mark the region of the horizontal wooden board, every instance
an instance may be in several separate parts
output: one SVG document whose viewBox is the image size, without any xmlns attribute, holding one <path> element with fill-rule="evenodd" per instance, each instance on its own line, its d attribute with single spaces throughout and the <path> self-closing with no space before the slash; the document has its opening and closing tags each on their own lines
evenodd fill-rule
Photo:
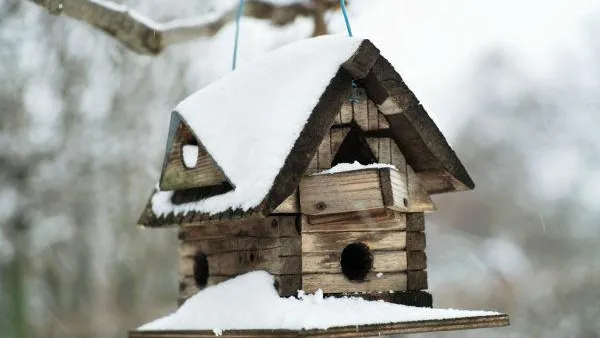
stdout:
<svg viewBox="0 0 600 338">
<path fill-rule="evenodd" d="M 381 250 L 404 250 L 406 247 L 406 232 L 394 231 L 381 231 L 377 232 L 334 232 L 312 233 L 306 233 L 302 235 L 302 253 L 315 252 L 334 252 L 339 253 L 349 244 L 357 242 L 361 242 L 367 245 L 372 251 Z"/>
<path fill-rule="evenodd" d="M 325 293 L 363 292 L 387 292 L 390 290 L 407 290 L 408 284 L 408 280 L 407 273 L 383 273 L 377 277 L 378 272 L 370 272 L 364 282 L 355 282 L 348 280 L 342 273 L 334 274 L 336 273 L 327 274 L 323 273 L 307 274 L 302 274 L 302 284 L 304 291 L 312 293 L 320 289 Z"/>
<path fill-rule="evenodd" d="M 243 236 L 271 238 L 284 237 L 298 237 L 299 235 L 296 230 L 296 216 L 292 215 L 278 215 L 257 219 L 232 221 L 215 224 L 205 224 L 201 225 L 191 222 L 179 229 L 179 239 L 188 241 L 193 240 L 202 240 L 222 238 L 227 238 Z"/>
<path fill-rule="evenodd" d="M 179 257 L 195 255 L 197 251 L 201 251 L 208 256 L 221 253 L 243 251 L 274 249 L 279 249 L 279 254 L 283 256 L 292 256 L 299 255 L 300 249 L 300 239 L 291 237 L 275 238 L 241 237 L 233 237 L 229 238 L 220 238 L 207 240 L 189 241 L 182 242 L 179 249 Z"/>
<path fill-rule="evenodd" d="M 297 274 L 301 272 L 301 256 L 279 256 L 280 249 L 264 249 L 266 250 L 243 251 L 223 253 L 212 255 L 207 257 L 209 268 L 209 276 L 220 275 L 224 275 L 229 276 L 244 273 L 255 270 L 264 270 L 272 274 Z M 192 276 L 194 269 L 194 258 L 188 256 L 179 258 L 179 275 L 184 276 Z"/>
<path fill-rule="evenodd" d="M 383 324 L 361 325 L 341 327 L 335 327 L 324 330 L 317 329 L 296 331 L 288 330 L 224 330 L 221 336 L 232 338 L 255 338 L 259 337 L 270 338 L 320 337 L 325 338 L 346 338 L 390 336 L 388 335 L 461 330 L 509 326 L 510 322 L 508 315 L 504 314 L 475 317 L 456 318 L 406 322 Z M 212 330 L 202 330 L 198 331 L 129 331 L 129 338 L 214 338 L 215 334 Z"/>
<path fill-rule="evenodd" d="M 385 231 L 396 230 L 401 231 L 406 229 L 406 215 L 387 209 L 376 209 L 364 211 L 337 214 L 310 216 L 304 216 L 302 222 L 302 233 L 319 232 L 359 231 Z"/>
<path fill-rule="evenodd" d="M 300 204 L 302 213 L 310 215 L 339 213 L 375 209 L 379 209 L 385 206 L 383 203 L 378 170 L 366 170 L 333 174 L 305 176 L 300 183 Z"/>
<path fill-rule="evenodd" d="M 400 251 L 372 251 L 373 259 L 373 264 L 372 271 L 377 272 L 399 272 L 407 270 L 409 266 L 409 255 L 412 263 L 423 265 L 416 262 L 422 260 L 421 254 L 412 254 L 412 252 Z M 337 252 L 329 253 L 307 253 L 302 255 L 302 273 L 342 273 L 340 261 L 341 259 L 341 253 Z M 426 268 L 421 266 L 421 269 Z"/>
</svg>

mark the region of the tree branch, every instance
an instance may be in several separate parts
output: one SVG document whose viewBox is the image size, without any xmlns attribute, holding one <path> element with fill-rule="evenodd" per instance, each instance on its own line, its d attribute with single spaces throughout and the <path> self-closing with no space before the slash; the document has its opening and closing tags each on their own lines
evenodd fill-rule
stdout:
<svg viewBox="0 0 600 338">
<path fill-rule="evenodd" d="M 189 41 L 200 37 L 213 36 L 225 25 L 235 19 L 237 8 L 232 8 L 222 13 L 184 19 L 178 19 L 163 23 L 157 22 L 134 11 L 125 6 L 103 0 L 29 0 L 47 9 L 51 14 L 58 15 L 62 14 L 87 23 L 100 30 L 112 36 L 131 50 L 137 53 L 155 55 L 160 53 L 167 47 L 173 44 Z M 245 6 L 244 15 L 255 18 L 269 20 L 273 25 L 281 26 L 291 23 L 299 16 L 314 18 L 316 28 L 314 33 L 323 34 L 322 24 L 324 11 L 339 8 L 338 2 L 334 0 L 299 1 L 288 5 L 277 5 L 264 0 L 248 0 Z"/>
</svg>

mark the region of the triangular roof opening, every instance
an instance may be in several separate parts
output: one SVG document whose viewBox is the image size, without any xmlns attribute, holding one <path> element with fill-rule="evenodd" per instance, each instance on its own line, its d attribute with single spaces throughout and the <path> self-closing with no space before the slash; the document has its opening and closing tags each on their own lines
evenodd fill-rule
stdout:
<svg viewBox="0 0 600 338">
<path fill-rule="evenodd" d="M 361 129 L 356 126 L 353 126 L 348 133 L 344 140 L 341 144 L 336 154 L 334 154 L 331 167 L 341 163 L 351 163 L 358 162 L 364 165 L 371 164 L 377 162 L 377 159 L 370 149 Z"/>
<path fill-rule="evenodd" d="M 223 193 L 233 189 L 226 176 L 191 130 L 184 122 L 174 119 L 171 127 L 174 132 L 170 134 L 163 165 L 163 169 L 159 185 L 161 190 L 181 190 L 188 191 L 182 196 L 203 196 L 203 198 Z M 182 200 L 189 200 L 189 197 Z"/>
</svg>

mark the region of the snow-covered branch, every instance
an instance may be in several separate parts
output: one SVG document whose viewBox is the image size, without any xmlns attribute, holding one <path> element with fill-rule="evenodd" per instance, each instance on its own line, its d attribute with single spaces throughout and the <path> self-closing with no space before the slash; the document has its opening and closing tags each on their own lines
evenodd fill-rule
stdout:
<svg viewBox="0 0 600 338">
<path fill-rule="evenodd" d="M 158 54 L 166 47 L 174 44 L 188 41 L 201 37 L 214 35 L 225 25 L 235 19 L 237 8 L 233 7 L 226 11 L 209 15 L 169 21 L 163 23 L 152 20 L 126 6 L 103 0 L 29 0 L 45 8 L 51 13 L 57 15 L 63 14 L 91 25 L 109 34 L 133 51 L 142 54 Z M 338 8 L 338 1 L 324 0 L 301 1 L 284 4 L 278 4 L 269 0 L 248 0 L 245 6 L 244 15 L 260 19 L 270 20 L 272 24 L 280 26 L 291 23 L 299 16 L 312 17 L 315 22 L 315 35 L 324 34 L 323 25 L 323 16 L 325 11 Z"/>
</svg>

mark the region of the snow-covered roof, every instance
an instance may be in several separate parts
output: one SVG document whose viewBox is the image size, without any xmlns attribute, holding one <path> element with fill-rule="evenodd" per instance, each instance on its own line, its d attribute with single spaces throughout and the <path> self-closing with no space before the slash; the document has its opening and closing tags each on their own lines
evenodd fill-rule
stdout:
<svg viewBox="0 0 600 338">
<path fill-rule="evenodd" d="M 154 214 L 161 215 L 165 213 L 191 210 L 213 214 L 230 209 L 248 210 L 260 204 L 267 194 L 319 99 L 342 64 L 356 52 L 363 39 L 340 36 L 323 36 L 297 42 L 275 50 L 256 62 L 240 67 L 217 81 L 193 94 L 177 105 L 173 112 L 177 119 L 185 122 L 235 187 L 233 191 L 192 203 L 174 206 L 170 202 L 171 191 L 157 192 L 151 201 Z"/>
<path fill-rule="evenodd" d="M 306 295 L 300 292 L 298 297 L 280 298 L 274 287 L 273 277 L 265 271 L 254 271 L 204 289 L 190 298 L 174 313 L 141 326 L 138 330 L 212 330 L 219 335 L 223 330 L 246 329 L 288 329 L 292 330 L 325 329 L 335 327 L 374 324 L 409 322 L 441 319 L 492 316 L 501 315 L 496 312 L 447 309 L 421 308 L 394 304 L 381 301 L 369 301 L 356 297 L 346 297 L 342 298 L 324 297 L 320 290 L 313 295 Z"/>
</svg>

